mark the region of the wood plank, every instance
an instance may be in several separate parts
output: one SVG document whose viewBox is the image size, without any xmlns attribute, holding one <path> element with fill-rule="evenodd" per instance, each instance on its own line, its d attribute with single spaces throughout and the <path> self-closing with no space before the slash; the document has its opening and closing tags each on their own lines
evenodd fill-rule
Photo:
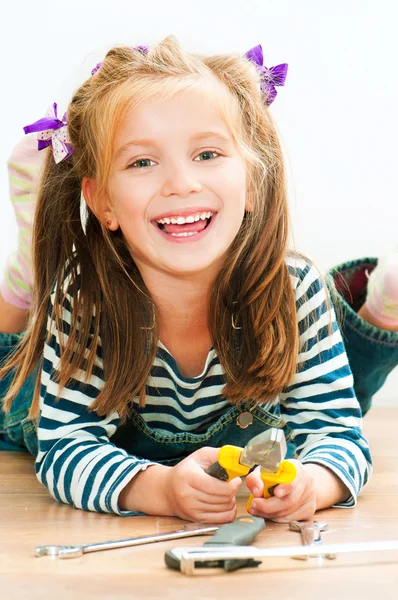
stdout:
<svg viewBox="0 0 398 600">
<path fill-rule="evenodd" d="M 2 600 L 31 599 L 55 596 L 59 600 L 73 596 L 79 598 L 156 598 L 171 597 L 175 600 L 184 599 L 240 598 L 317 599 L 321 596 L 328 599 L 373 598 L 381 593 L 384 600 L 397 597 L 398 571 L 398 553 L 375 553 L 339 556 L 335 561 L 295 561 L 291 559 L 271 559 L 257 568 L 226 574 L 218 570 L 202 570 L 191 579 L 166 568 L 163 557 L 165 550 L 177 545 L 197 546 L 203 544 L 207 537 L 190 538 L 183 540 L 88 554 L 80 558 L 64 560 L 33 556 L 36 545 L 55 544 L 83 544 L 168 531 L 184 524 L 182 520 L 165 517 L 123 517 L 85 512 L 56 502 L 36 479 L 32 457 L 26 453 L 4 453 L 0 454 L 0 530 L 1 534 L 0 557 L 0 596 Z M 398 422 L 398 408 L 376 408 L 364 420 L 365 433 L 369 438 L 374 459 L 374 474 L 354 509 L 328 509 L 317 514 L 317 518 L 328 521 L 330 530 L 322 535 L 325 542 L 364 541 L 398 538 L 398 452 L 396 431 Z M 256 545 L 262 547 L 300 544 L 299 535 L 289 531 L 287 525 L 270 522 L 256 540 Z M 245 514 L 245 498 L 238 498 L 239 514 Z"/>
</svg>

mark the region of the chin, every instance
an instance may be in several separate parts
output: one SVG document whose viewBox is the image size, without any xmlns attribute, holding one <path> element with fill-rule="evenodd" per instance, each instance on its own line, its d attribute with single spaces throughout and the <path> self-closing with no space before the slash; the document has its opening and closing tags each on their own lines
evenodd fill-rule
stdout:
<svg viewBox="0 0 398 600">
<path fill-rule="evenodd" d="M 192 259 L 187 257 L 187 260 L 183 260 L 167 265 L 167 270 L 172 273 L 176 276 L 186 277 L 209 273 L 216 272 L 221 268 L 222 262 L 222 258 L 217 258 L 213 260 L 205 261 L 192 261 Z"/>
</svg>

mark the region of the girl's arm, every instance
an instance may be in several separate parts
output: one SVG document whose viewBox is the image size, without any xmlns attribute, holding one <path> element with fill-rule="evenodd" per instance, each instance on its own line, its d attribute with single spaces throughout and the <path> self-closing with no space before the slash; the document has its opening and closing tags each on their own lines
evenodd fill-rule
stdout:
<svg viewBox="0 0 398 600">
<path fill-rule="evenodd" d="M 173 516 L 205 522 L 227 522 L 233 520 L 236 514 L 235 494 L 240 482 L 238 478 L 230 482 L 223 482 L 213 478 L 205 473 L 206 468 L 217 460 L 218 452 L 217 448 L 203 448 L 194 453 L 174 467 L 168 467 L 131 455 L 111 443 L 111 438 L 119 424 L 120 418 L 116 412 L 104 418 L 88 409 L 104 385 L 103 367 L 100 348 L 97 349 L 96 363 L 91 378 L 85 382 L 85 373 L 81 370 L 61 391 L 55 376 L 60 357 L 59 333 L 52 321 L 50 338 L 45 344 L 41 379 L 40 412 L 38 427 L 38 453 L 35 465 L 38 478 L 56 500 L 87 510 L 125 515 L 147 514 Z M 63 309 L 63 335 L 65 339 L 71 315 L 66 305 L 72 300 L 68 294 Z"/>
<path fill-rule="evenodd" d="M 32 231 L 36 200 L 37 190 L 41 167 L 45 154 L 37 151 L 37 139 L 33 136 L 29 136 L 22 139 L 14 149 L 8 161 L 8 167 L 10 198 L 15 213 L 18 229 L 17 249 L 9 255 L 4 273 L 3 280 L 0 284 L 1 301 L 0 320 L 0 331 L 14 333 L 24 331 L 31 304 L 32 286 Z"/>
<path fill-rule="evenodd" d="M 333 505 L 348 507 L 355 505 L 358 494 L 367 482 L 371 472 L 371 459 L 368 443 L 362 434 L 362 423 L 361 412 L 353 387 L 353 379 L 333 306 L 327 307 L 327 291 L 320 278 L 317 270 L 311 265 L 303 264 L 299 270 L 299 280 L 296 290 L 296 300 L 300 334 L 300 352 L 298 356 L 298 369 L 289 387 L 281 396 L 281 411 L 287 425 L 293 432 L 297 458 L 304 465 L 318 465 L 325 470 L 324 474 L 315 479 L 315 483 L 318 501 L 317 508 Z M 348 491 L 336 499 L 334 479 L 343 484 Z M 307 471 L 322 473 L 311 466 Z"/>
<path fill-rule="evenodd" d="M 98 348 L 93 372 L 89 381 L 85 381 L 85 371 L 79 371 L 73 380 L 61 390 L 55 376 L 60 358 L 60 335 L 54 321 L 49 319 L 51 337 L 45 343 L 43 357 L 40 394 L 40 413 L 38 425 L 38 452 L 35 464 L 36 473 L 38 478 L 56 500 L 87 510 L 128 515 L 137 514 L 136 510 L 122 511 L 118 504 L 118 497 L 121 491 L 140 470 L 148 467 L 152 462 L 127 455 L 127 452 L 113 445 L 110 440 L 120 422 L 119 416 L 116 412 L 106 417 L 101 417 L 95 412 L 88 410 L 90 405 L 99 394 L 104 385 L 104 380 L 100 347 Z M 62 336 L 66 339 L 71 316 L 67 304 L 73 300 L 67 294 L 63 310 Z M 55 294 L 52 294 L 49 310 L 50 316 Z"/>
<path fill-rule="evenodd" d="M 329 504 L 347 507 L 354 506 L 358 495 L 370 476 L 372 463 L 368 443 L 362 433 L 362 419 L 360 407 L 353 388 L 353 379 L 333 306 L 328 310 L 326 300 L 328 292 L 320 279 L 317 270 L 311 265 L 302 266 L 296 292 L 297 313 L 299 322 L 301 351 L 298 356 L 298 370 L 289 387 L 281 397 L 281 409 L 287 425 L 292 429 L 297 447 L 296 456 L 302 464 L 316 464 L 331 472 L 349 491 L 344 498 L 339 498 L 337 502 L 331 495 Z M 328 500 L 320 477 L 317 493 L 324 507 Z"/>
<path fill-rule="evenodd" d="M 353 389 L 353 380 L 333 307 L 327 308 L 327 292 L 314 267 L 303 262 L 298 267 L 296 278 L 296 301 L 300 335 L 300 352 L 298 356 L 298 368 L 291 384 L 280 396 L 280 407 L 287 431 L 293 434 L 293 441 L 297 446 L 295 453 L 297 475 L 295 483 L 276 487 L 275 497 L 265 501 L 261 500 L 262 490 L 258 489 L 254 495 L 259 498 L 254 504 L 264 516 L 277 520 L 297 520 L 310 518 L 316 510 L 330 506 L 350 507 L 355 505 L 358 494 L 367 482 L 371 472 L 371 458 L 367 441 L 362 434 L 361 411 Z M 259 486 L 259 477 L 253 474 L 248 476 L 246 482 L 252 490 Z"/>
<path fill-rule="evenodd" d="M 38 425 L 38 452 L 35 464 L 37 477 L 55 499 L 82 509 L 100 512 L 133 515 L 137 511 L 121 511 L 118 505 L 118 497 L 120 492 L 139 471 L 152 463 L 130 456 L 124 451 L 110 443 L 109 439 L 115 431 L 120 421 L 117 412 L 105 418 L 87 409 L 104 385 L 101 366 L 98 361 L 92 377 L 88 382 L 84 382 L 84 372 L 63 389 L 58 400 L 59 386 L 54 379 L 59 358 L 59 339 L 56 330 L 47 344 L 45 344 L 41 379 L 40 414 Z"/>
</svg>

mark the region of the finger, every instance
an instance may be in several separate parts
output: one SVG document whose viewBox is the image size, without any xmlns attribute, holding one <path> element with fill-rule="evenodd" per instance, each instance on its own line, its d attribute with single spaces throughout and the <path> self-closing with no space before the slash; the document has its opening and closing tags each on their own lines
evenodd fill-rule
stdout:
<svg viewBox="0 0 398 600">
<path fill-rule="evenodd" d="M 247 476 L 245 482 L 247 487 L 250 491 L 255 497 L 262 497 L 264 492 L 264 485 L 262 481 L 260 475 L 260 468 L 258 467 Z"/>
<path fill-rule="evenodd" d="M 201 511 L 196 512 L 189 518 L 202 523 L 228 523 L 234 521 L 236 517 L 237 511 L 236 506 L 234 509 L 223 512 Z"/>
<path fill-rule="evenodd" d="M 254 498 L 250 506 L 249 512 L 254 516 L 259 516 L 261 515 L 270 518 L 275 515 L 288 506 L 283 500 L 274 497 L 269 499 L 259 498 Z"/>
<path fill-rule="evenodd" d="M 252 501 L 259 510 L 262 506 L 266 510 L 274 512 L 278 510 L 281 510 L 297 502 L 303 493 L 301 486 L 293 488 L 291 492 L 286 494 L 283 490 L 280 490 L 272 496 L 267 498 L 261 497 L 254 497 L 256 498 Z M 276 487 L 275 492 L 278 491 Z"/>
<path fill-rule="evenodd" d="M 220 510 L 222 506 L 227 507 L 223 510 L 231 510 L 236 503 L 236 499 L 234 496 L 230 497 L 225 497 L 210 495 L 200 491 L 195 494 L 195 501 L 202 506 L 202 505 L 211 506 L 216 510 Z"/>
<path fill-rule="evenodd" d="M 199 497 L 195 503 L 195 507 L 197 510 L 209 512 L 218 512 L 216 513 L 232 511 L 236 508 L 236 500 L 227 501 L 217 504 L 211 502 L 204 499 L 199 499 Z"/>
<path fill-rule="evenodd" d="M 228 482 L 230 485 L 232 489 L 234 494 L 236 494 L 237 491 L 242 484 L 242 478 L 240 477 L 236 477 L 229 482 Z"/>
<path fill-rule="evenodd" d="M 219 449 L 215 448 L 205 448 L 207 449 L 202 449 L 203 455 L 200 452 L 198 456 L 195 456 L 196 462 L 200 465 L 202 469 L 206 470 L 215 463 L 218 462 Z"/>
<path fill-rule="evenodd" d="M 293 514 L 300 510 L 302 506 L 307 506 L 308 504 L 313 507 L 312 515 L 315 511 L 316 507 L 315 499 L 312 494 L 304 494 L 295 499 L 292 493 L 283 499 L 270 498 L 265 500 L 257 499 L 252 502 L 250 513 L 254 516 L 264 516 L 269 519 L 275 520 L 280 518 L 290 520 Z"/>
<path fill-rule="evenodd" d="M 307 488 L 302 485 L 293 488 L 291 493 L 285 496 L 279 497 L 281 503 L 281 507 L 278 511 L 275 516 L 280 517 L 284 517 L 294 512 L 307 503 L 307 502 L 312 501 L 315 503 L 315 497 L 313 493 L 311 488 Z"/>
<path fill-rule="evenodd" d="M 293 512 L 277 516 L 271 518 L 275 522 L 285 523 L 293 521 L 299 521 L 308 520 L 312 519 L 316 511 L 316 507 L 315 502 L 311 501 L 311 500 L 300 506 L 295 510 Z"/>
<path fill-rule="evenodd" d="M 284 500 L 289 503 L 294 503 L 299 501 L 299 499 L 306 495 L 307 495 L 307 491 L 301 479 L 297 481 L 287 484 L 280 484 L 275 487 L 273 493 L 273 497 L 282 500 Z"/>
<path fill-rule="evenodd" d="M 219 480 L 204 473 L 202 477 L 198 477 L 193 480 L 191 484 L 194 489 L 200 491 L 205 491 L 207 494 L 222 497 L 233 497 L 242 483 L 242 479 L 239 477 L 234 478 L 229 482 Z"/>
<path fill-rule="evenodd" d="M 282 498 L 275 496 L 268 498 L 254 498 L 251 504 L 251 508 L 255 511 L 260 512 L 268 516 L 275 515 L 282 516 L 281 513 L 287 514 L 297 508 L 303 501 L 303 495 L 298 487 L 298 489 L 294 489 L 291 493 L 284 496 Z"/>
<path fill-rule="evenodd" d="M 296 486 L 292 483 L 288 484 L 281 484 L 277 485 L 274 489 L 274 496 L 279 497 L 277 498 L 282 498 L 294 492 Z"/>
</svg>

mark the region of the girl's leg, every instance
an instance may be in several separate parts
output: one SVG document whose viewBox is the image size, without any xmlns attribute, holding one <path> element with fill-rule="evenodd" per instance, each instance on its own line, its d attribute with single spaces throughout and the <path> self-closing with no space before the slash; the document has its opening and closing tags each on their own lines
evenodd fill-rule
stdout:
<svg viewBox="0 0 398 600">
<path fill-rule="evenodd" d="M 378 261 L 377 268 L 373 270 L 368 282 L 367 289 L 367 294 L 365 302 L 358 313 L 363 319 L 377 327 L 398 332 L 398 245 L 383 257 Z"/>
<path fill-rule="evenodd" d="M 13 150 L 8 162 L 11 199 L 19 229 L 17 251 L 11 255 L 7 264 L 7 281 L 0 281 L 0 312 L 0 327 L 8 332 L 19 331 L 25 326 L 31 301 L 33 280 L 31 265 L 31 240 L 37 188 L 39 183 L 41 166 L 46 154 L 37 151 L 37 141 L 32 135 L 23 138 Z M 37 442 L 35 423 L 27 419 L 33 396 L 37 375 L 36 371 L 28 377 L 14 401 L 9 413 L 5 414 L 2 408 L 2 401 L 11 384 L 13 374 L 7 374 L 0 382 L 0 450 L 30 450 L 32 454 L 36 454 Z M 21 340 L 23 334 L 6 333 L 2 332 L 0 336 L 0 364 L 5 362 Z"/>
<path fill-rule="evenodd" d="M 382 328 L 376 324 L 375 317 L 368 318 L 370 313 L 367 304 L 368 278 L 377 265 L 377 258 L 365 258 L 348 262 L 338 266 L 328 272 L 327 281 L 336 309 L 347 353 L 354 378 L 354 388 L 364 415 L 368 411 L 371 405 L 373 396 L 383 385 L 388 375 L 398 363 L 398 331 Z M 375 278 L 379 274 L 375 272 L 371 284 L 375 284 Z"/>
<path fill-rule="evenodd" d="M 23 451 L 29 450 L 33 455 L 37 455 L 37 444 L 36 425 L 33 420 L 27 419 L 33 397 L 37 374 L 36 371 L 28 377 L 14 401 L 10 411 L 6 414 L 2 409 L 2 401 L 10 386 L 13 376 L 9 373 L 0 380 L 0 450 Z M 3 364 L 9 357 L 22 338 L 22 334 L 18 334 L 0 333 L 0 364 Z"/>
</svg>

